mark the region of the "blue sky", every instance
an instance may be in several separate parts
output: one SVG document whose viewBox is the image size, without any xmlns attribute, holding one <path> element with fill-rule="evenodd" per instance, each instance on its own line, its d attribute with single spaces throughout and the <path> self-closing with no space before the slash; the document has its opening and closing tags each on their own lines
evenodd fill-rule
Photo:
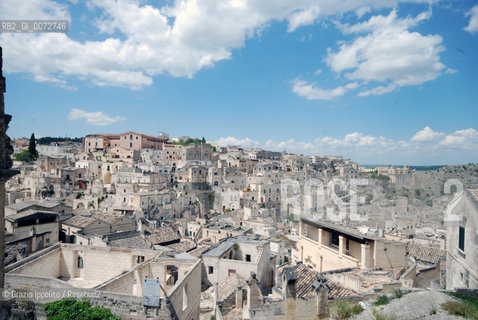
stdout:
<svg viewBox="0 0 478 320">
<path fill-rule="evenodd" d="M 164 131 L 173 136 L 186 135 L 205 138 L 221 145 L 233 144 L 299 153 L 344 155 L 360 163 L 427 164 L 475 163 L 478 155 L 478 59 L 478 6 L 475 1 L 321 0 L 274 1 L 224 0 L 147 1 L 121 0 L 56 1 L 50 0 L 23 1 L 3 0 L 0 4 L 0 19 L 69 19 L 72 23 L 68 34 L 0 34 L 0 44 L 4 49 L 4 69 L 7 80 L 6 110 L 14 116 L 8 134 L 13 137 L 29 136 L 33 131 L 38 136 L 82 136 L 90 133 L 136 131 L 154 135 Z"/>
</svg>

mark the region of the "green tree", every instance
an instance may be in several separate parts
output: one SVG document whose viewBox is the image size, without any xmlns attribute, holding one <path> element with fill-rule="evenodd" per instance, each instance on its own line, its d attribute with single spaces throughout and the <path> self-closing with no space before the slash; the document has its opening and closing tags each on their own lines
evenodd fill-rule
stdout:
<svg viewBox="0 0 478 320">
<path fill-rule="evenodd" d="M 36 145 L 34 133 L 33 132 L 30 138 L 29 144 L 28 151 L 30 154 L 30 159 L 32 160 L 36 160 L 38 157 L 38 153 L 36 149 Z"/>
<path fill-rule="evenodd" d="M 13 159 L 16 161 L 28 162 L 31 161 L 31 157 L 29 151 L 27 150 L 23 150 L 22 152 L 16 153 L 13 154 Z"/>
<path fill-rule="evenodd" d="M 36 140 L 39 145 L 47 145 L 53 142 L 59 142 L 76 143 L 80 143 L 82 142 L 82 138 L 77 137 L 73 138 L 63 137 L 42 137 Z"/>
<path fill-rule="evenodd" d="M 51 302 L 44 305 L 45 312 L 48 320 L 75 320 L 79 319 L 90 320 L 120 320 L 120 317 L 114 315 L 111 310 L 101 306 L 92 306 L 89 300 L 84 299 L 80 301 L 71 298 Z"/>
</svg>

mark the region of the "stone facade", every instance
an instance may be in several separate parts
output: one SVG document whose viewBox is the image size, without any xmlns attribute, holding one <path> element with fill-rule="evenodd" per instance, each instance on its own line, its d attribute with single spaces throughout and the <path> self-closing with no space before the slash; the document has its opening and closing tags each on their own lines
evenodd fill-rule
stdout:
<svg viewBox="0 0 478 320">
<path fill-rule="evenodd" d="M 446 211 L 447 237 L 446 279 L 446 289 L 453 290 L 460 288 L 470 289 L 474 289 L 478 288 L 478 253 L 476 249 L 478 245 L 478 190 L 465 190 L 451 201 Z"/>
<path fill-rule="evenodd" d="M 348 268 L 352 268 L 365 269 L 377 267 L 384 268 L 407 268 L 406 248 L 406 244 L 387 240 L 377 237 L 364 235 L 356 230 L 335 225 L 330 223 L 301 218 L 300 226 L 299 259 L 319 272 Z"/>
<path fill-rule="evenodd" d="M 84 140 L 85 152 L 91 152 L 102 149 L 105 149 L 109 147 L 119 147 L 128 150 L 140 150 L 146 148 L 157 149 L 161 149 L 166 140 L 165 138 L 146 135 L 130 131 L 122 134 L 97 134 L 87 135 Z"/>
<path fill-rule="evenodd" d="M 201 266 L 199 260 L 192 257 L 181 257 L 169 256 L 162 251 L 129 249 L 121 248 L 103 248 L 61 244 L 44 250 L 12 265 L 7 277 L 7 289 L 12 290 L 24 290 L 32 293 L 31 299 L 35 302 L 42 303 L 57 299 L 56 296 L 72 295 L 78 298 L 87 297 L 95 304 L 111 308 L 114 313 L 129 319 L 144 319 L 147 315 L 159 319 L 199 319 L 199 301 L 201 286 Z M 141 302 L 142 292 L 142 283 L 145 277 L 159 279 L 162 288 L 160 309 L 143 307 Z M 54 294 L 47 297 L 32 294 L 48 290 Z"/>
<path fill-rule="evenodd" d="M 211 284 L 216 284 L 224 281 L 231 275 L 236 274 L 246 279 L 253 273 L 257 275 L 261 289 L 270 288 L 274 285 L 275 271 L 270 259 L 270 242 L 251 239 L 246 236 L 239 236 L 227 238 L 205 252 L 202 256 L 208 279 Z"/>
</svg>

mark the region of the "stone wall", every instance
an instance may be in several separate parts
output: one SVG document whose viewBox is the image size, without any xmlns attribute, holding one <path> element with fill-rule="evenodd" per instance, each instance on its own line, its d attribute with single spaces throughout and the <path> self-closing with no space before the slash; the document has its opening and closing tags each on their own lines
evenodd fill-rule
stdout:
<svg viewBox="0 0 478 320">
<path fill-rule="evenodd" d="M 298 298 L 288 298 L 285 300 L 267 302 L 260 306 L 260 308 L 254 309 L 249 309 L 250 319 L 253 320 L 262 320 L 305 319 L 317 319 L 318 315 L 318 300 L 316 295 L 314 295 L 308 299 Z"/>
<path fill-rule="evenodd" d="M 362 282 L 359 278 L 351 276 L 345 273 L 333 273 L 327 276 L 328 279 L 334 282 L 339 283 L 346 288 L 353 290 L 357 292 L 361 291 L 362 287 Z"/>
<path fill-rule="evenodd" d="M 300 259 L 306 264 L 311 265 L 316 271 L 321 272 L 346 268 L 358 268 L 358 260 L 350 256 L 339 254 L 339 250 L 330 247 L 326 245 L 321 245 L 317 242 L 310 239 L 304 236 L 302 236 L 300 240 L 300 246 L 302 251 Z"/>
<path fill-rule="evenodd" d="M 134 276 L 134 272 L 129 272 L 125 274 L 117 277 L 98 287 L 99 290 L 113 292 L 130 295 L 134 294 L 133 289 Z"/>
<path fill-rule="evenodd" d="M 65 298 L 75 298 L 80 299 L 84 297 L 91 301 L 92 305 L 99 305 L 110 309 L 115 314 L 125 319 L 136 320 L 142 320 L 149 316 L 154 317 L 154 319 L 177 319 L 170 302 L 166 299 L 161 299 L 161 306 L 159 309 L 155 308 L 147 308 L 142 305 L 142 297 L 109 292 L 100 291 L 93 289 L 86 289 L 73 287 L 60 280 L 51 278 L 26 276 L 20 275 L 6 274 L 6 290 L 21 294 L 28 299 L 38 304 L 43 304 L 53 301 Z"/>
<path fill-rule="evenodd" d="M 478 288 L 478 252 L 476 249 L 478 246 L 478 238 L 477 234 L 478 224 L 478 208 L 469 191 L 465 190 L 462 196 L 450 203 L 447 212 L 450 221 L 447 222 L 447 241 L 446 245 L 447 249 L 446 268 L 446 290 L 452 290 L 459 288 Z M 459 247 L 459 227 L 465 227 L 464 252 Z M 461 221 L 452 221 L 453 219 Z"/>
<path fill-rule="evenodd" d="M 58 262 L 61 253 L 59 248 L 57 247 L 38 258 L 31 260 L 16 268 L 17 264 L 14 264 L 8 267 L 13 270 L 8 273 L 15 274 L 40 275 L 47 277 L 51 277 L 56 278 L 60 276 L 60 266 Z"/>
<path fill-rule="evenodd" d="M 374 241 L 374 267 L 389 268 L 408 267 L 407 263 L 406 250 L 406 244 L 397 242 L 387 241 Z"/>
<path fill-rule="evenodd" d="M 268 244 L 263 245 L 255 243 L 239 242 L 239 246 L 238 250 L 231 249 L 224 254 L 223 257 L 219 257 L 203 256 L 204 266 L 205 266 L 208 279 L 211 283 L 216 283 L 224 281 L 229 277 L 229 270 L 233 270 L 238 275 L 246 279 L 250 277 L 252 271 L 256 274 L 262 288 L 269 286 L 274 277 L 271 273 L 273 269 L 269 259 L 270 248 Z M 251 262 L 245 261 L 246 254 L 251 255 Z M 233 252 L 233 259 L 223 258 L 224 256 L 229 258 L 229 251 Z M 209 267 L 213 267 L 213 272 L 209 273 Z"/>
<path fill-rule="evenodd" d="M 201 260 L 195 260 L 157 257 L 155 261 L 138 264 L 124 274 L 118 271 L 134 263 L 135 255 L 142 255 L 148 260 L 148 254 L 159 254 L 150 250 L 136 250 L 108 248 L 83 247 L 71 245 L 58 245 L 42 255 L 21 263 L 14 264 L 15 269 L 7 274 L 7 289 L 11 292 L 21 292 L 28 299 L 41 304 L 51 301 L 69 297 L 79 298 L 86 297 L 94 304 L 102 305 L 109 308 L 116 314 L 126 319 L 143 319 L 147 316 L 151 316 L 155 319 L 199 319 L 201 284 Z M 154 278 L 158 277 L 165 284 L 165 272 L 167 264 L 177 266 L 179 278 L 173 286 L 166 287 L 167 295 L 163 294 L 161 298 L 162 304 L 160 309 L 142 307 L 142 280 L 146 276 Z M 116 277 L 105 283 L 100 288 L 79 288 L 56 278 L 63 275 L 67 278 L 71 275 L 76 275 L 78 270 L 68 268 L 76 262 L 75 254 L 84 255 L 84 280 L 93 281 L 101 281 L 113 273 Z M 86 266 L 87 261 L 92 264 L 96 260 L 96 266 Z M 112 252 L 117 259 L 107 259 Z"/>
<path fill-rule="evenodd" d="M 117 276 L 129 270 L 136 265 L 136 256 L 143 256 L 145 261 L 150 259 L 160 254 L 160 252 L 152 250 L 138 250 L 122 248 L 106 248 L 87 246 L 89 247 L 67 244 L 58 244 L 20 261 L 10 266 L 12 271 L 9 273 L 37 276 L 37 275 L 54 277 L 73 278 L 81 276 L 84 280 L 102 282 Z M 82 257 L 83 268 L 78 268 L 78 256 Z"/>
<path fill-rule="evenodd" d="M 199 259 L 190 270 L 190 272 L 184 277 L 178 280 L 174 286 L 168 293 L 169 300 L 179 319 L 199 319 L 201 290 L 201 262 Z"/>
<path fill-rule="evenodd" d="M 417 265 L 416 260 L 412 257 L 408 257 L 408 267 L 401 276 L 400 279 L 402 281 L 402 285 L 405 287 L 409 287 L 416 286 L 416 282 L 417 272 L 416 273 Z"/>
</svg>

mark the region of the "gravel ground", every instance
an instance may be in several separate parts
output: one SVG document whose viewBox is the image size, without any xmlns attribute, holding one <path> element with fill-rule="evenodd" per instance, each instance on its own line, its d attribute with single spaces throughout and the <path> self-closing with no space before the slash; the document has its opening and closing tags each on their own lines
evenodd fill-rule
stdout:
<svg viewBox="0 0 478 320">
<path fill-rule="evenodd" d="M 388 304 L 384 306 L 371 306 L 358 315 L 353 318 L 355 320 L 368 320 L 375 319 L 372 313 L 372 309 L 377 310 L 386 320 L 408 320 L 415 319 L 438 320 L 449 320 L 462 319 L 464 318 L 448 315 L 447 311 L 441 310 L 441 304 L 448 301 L 453 301 L 454 299 L 442 292 L 430 291 L 410 292 L 399 299 L 394 299 Z M 437 309 L 437 314 L 433 315 L 430 315 L 433 309 Z"/>
</svg>

